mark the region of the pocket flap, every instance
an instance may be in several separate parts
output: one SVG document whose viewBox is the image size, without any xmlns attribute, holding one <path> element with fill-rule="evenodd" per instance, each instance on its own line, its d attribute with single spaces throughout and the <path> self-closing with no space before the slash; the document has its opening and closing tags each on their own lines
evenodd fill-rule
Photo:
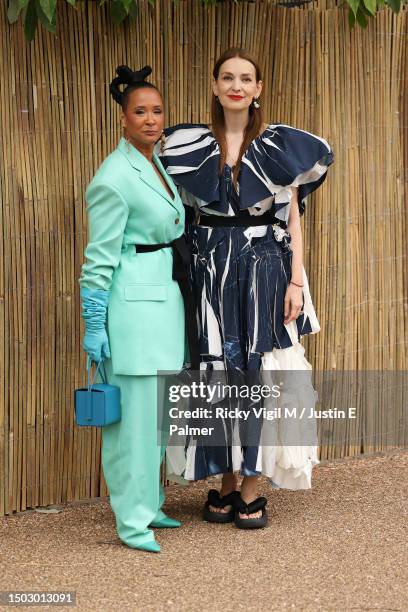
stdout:
<svg viewBox="0 0 408 612">
<path fill-rule="evenodd" d="M 130 301 L 165 301 L 167 298 L 167 285 L 149 285 L 135 284 L 125 286 L 125 300 Z"/>
</svg>

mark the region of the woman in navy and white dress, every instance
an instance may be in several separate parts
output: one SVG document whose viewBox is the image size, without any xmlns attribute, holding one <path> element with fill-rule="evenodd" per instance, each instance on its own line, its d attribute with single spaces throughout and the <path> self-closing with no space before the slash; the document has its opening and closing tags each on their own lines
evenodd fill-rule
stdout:
<svg viewBox="0 0 408 612">
<path fill-rule="evenodd" d="M 311 364 L 306 360 L 300 340 L 301 336 L 318 332 L 320 328 L 312 302 L 302 259 L 302 238 L 299 218 L 305 209 L 305 198 L 325 181 L 328 166 L 333 162 L 333 152 L 326 140 L 309 132 L 282 124 L 264 124 L 259 99 L 262 89 L 260 70 L 255 60 L 245 50 L 234 48 L 225 52 L 216 62 L 213 73 L 212 125 L 182 124 L 165 130 L 166 139 L 161 154 L 162 163 L 177 185 L 191 222 L 187 230 L 193 254 L 192 274 L 198 309 L 201 368 L 207 370 L 258 371 L 267 382 L 267 372 L 304 371 L 306 377 L 299 377 L 290 397 L 301 403 L 307 393 L 315 400 L 316 395 L 311 382 Z M 210 446 L 191 440 L 182 462 L 175 460 L 176 448 L 168 448 L 169 469 L 189 480 L 199 480 L 216 474 L 223 475 L 221 491 L 211 490 L 204 508 L 204 520 L 216 522 L 234 521 L 239 528 L 263 527 L 266 523 L 266 498 L 257 496 L 258 477 L 262 474 L 267 476 L 275 487 L 294 489 L 310 489 L 313 465 L 318 463 L 316 442 L 311 443 L 309 435 L 316 423 L 309 419 L 307 424 L 298 423 L 299 431 L 306 443 L 270 444 L 227 444 L 223 447 Z M 237 474 L 244 476 L 239 494 L 237 490 Z"/>
</svg>

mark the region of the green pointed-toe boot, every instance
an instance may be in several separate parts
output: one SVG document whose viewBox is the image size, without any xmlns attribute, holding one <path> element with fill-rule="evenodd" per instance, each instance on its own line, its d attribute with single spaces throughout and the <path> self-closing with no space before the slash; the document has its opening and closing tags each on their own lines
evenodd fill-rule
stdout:
<svg viewBox="0 0 408 612">
<path fill-rule="evenodd" d="M 161 548 L 159 544 L 155 541 L 153 540 L 148 542 L 137 544 L 139 545 L 135 545 L 129 546 L 132 548 L 145 551 L 150 552 L 158 553 L 161 552 Z"/>
<path fill-rule="evenodd" d="M 160 528 L 176 528 L 180 527 L 182 523 L 181 522 L 177 520 L 164 515 L 164 516 L 156 520 L 154 520 L 150 523 L 149 527 Z"/>
</svg>

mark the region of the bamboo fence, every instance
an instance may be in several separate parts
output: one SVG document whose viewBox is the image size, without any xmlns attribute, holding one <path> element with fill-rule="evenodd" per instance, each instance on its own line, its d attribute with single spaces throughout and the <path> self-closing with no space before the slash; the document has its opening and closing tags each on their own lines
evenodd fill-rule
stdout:
<svg viewBox="0 0 408 612">
<path fill-rule="evenodd" d="M 0 8 L 0 98 L 2 163 L 0 167 L 2 231 L 0 241 L 0 389 L 0 515 L 44 505 L 107 494 L 100 464 L 100 430 L 74 427 L 73 389 L 84 383 L 85 359 L 80 343 L 83 332 L 80 310 L 78 280 L 87 238 L 84 190 L 101 161 L 117 144 L 120 134 L 119 110 L 108 94 L 108 85 L 118 64 L 152 65 L 155 82 L 165 95 L 167 126 L 178 122 L 209 122 L 211 69 L 218 54 L 230 45 L 242 45 L 260 59 L 265 85 L 262 101 L 268 122 L 293 125 L 325 137 L 334 149 L 335 161 L 323 186 L 311 197 L 302 221 L 304 232 L 304 260 L 322 332 L 304 340 L 308 360 L 320 371 L 407 370 L 407 280 L 406 251 L 408 184 L 408 23 L 406 7 L 398 16 L 385 9 L 364 29 L 349 30 L 346 8 L 316 3 L 310 7 L 289 9 L 264 1 L 244 3 L 225 2 L 206 8 L 193 1 L 158 0 L 154 7 L 141 0 L 138 21 L 115 26 L 95 2 L 81 2 L 76 10 L 60 5 L 57 37 L 40 28 L 33 44 L 26 44 L 21 25 L 8 26 L 4 1 Z M 367 401 L 364 423 L 359 419 L 352 430 L 333 424 L 342 444 L 321 446 L 321 458 L 339 457 L 386 448 L 382 439 L 373 446 L 370 435 L 381 426 L 382 410 L 372 414 L 372 405 Z M 402 415 L 395 414 L 390 425 L 397 429 Z"/>
</svg>

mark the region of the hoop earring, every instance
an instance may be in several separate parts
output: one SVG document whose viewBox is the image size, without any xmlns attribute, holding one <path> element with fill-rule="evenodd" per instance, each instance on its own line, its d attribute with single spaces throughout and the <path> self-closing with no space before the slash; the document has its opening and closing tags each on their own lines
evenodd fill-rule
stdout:
<svg viewBox="0 0 408 612">
<path fill-rule="evenodd" d="M 254 98 L 252 103 L 255 109 L 259 109 L 260 107 L 260 103 L 258 102 L 258 98 Z"/>
</svg>

